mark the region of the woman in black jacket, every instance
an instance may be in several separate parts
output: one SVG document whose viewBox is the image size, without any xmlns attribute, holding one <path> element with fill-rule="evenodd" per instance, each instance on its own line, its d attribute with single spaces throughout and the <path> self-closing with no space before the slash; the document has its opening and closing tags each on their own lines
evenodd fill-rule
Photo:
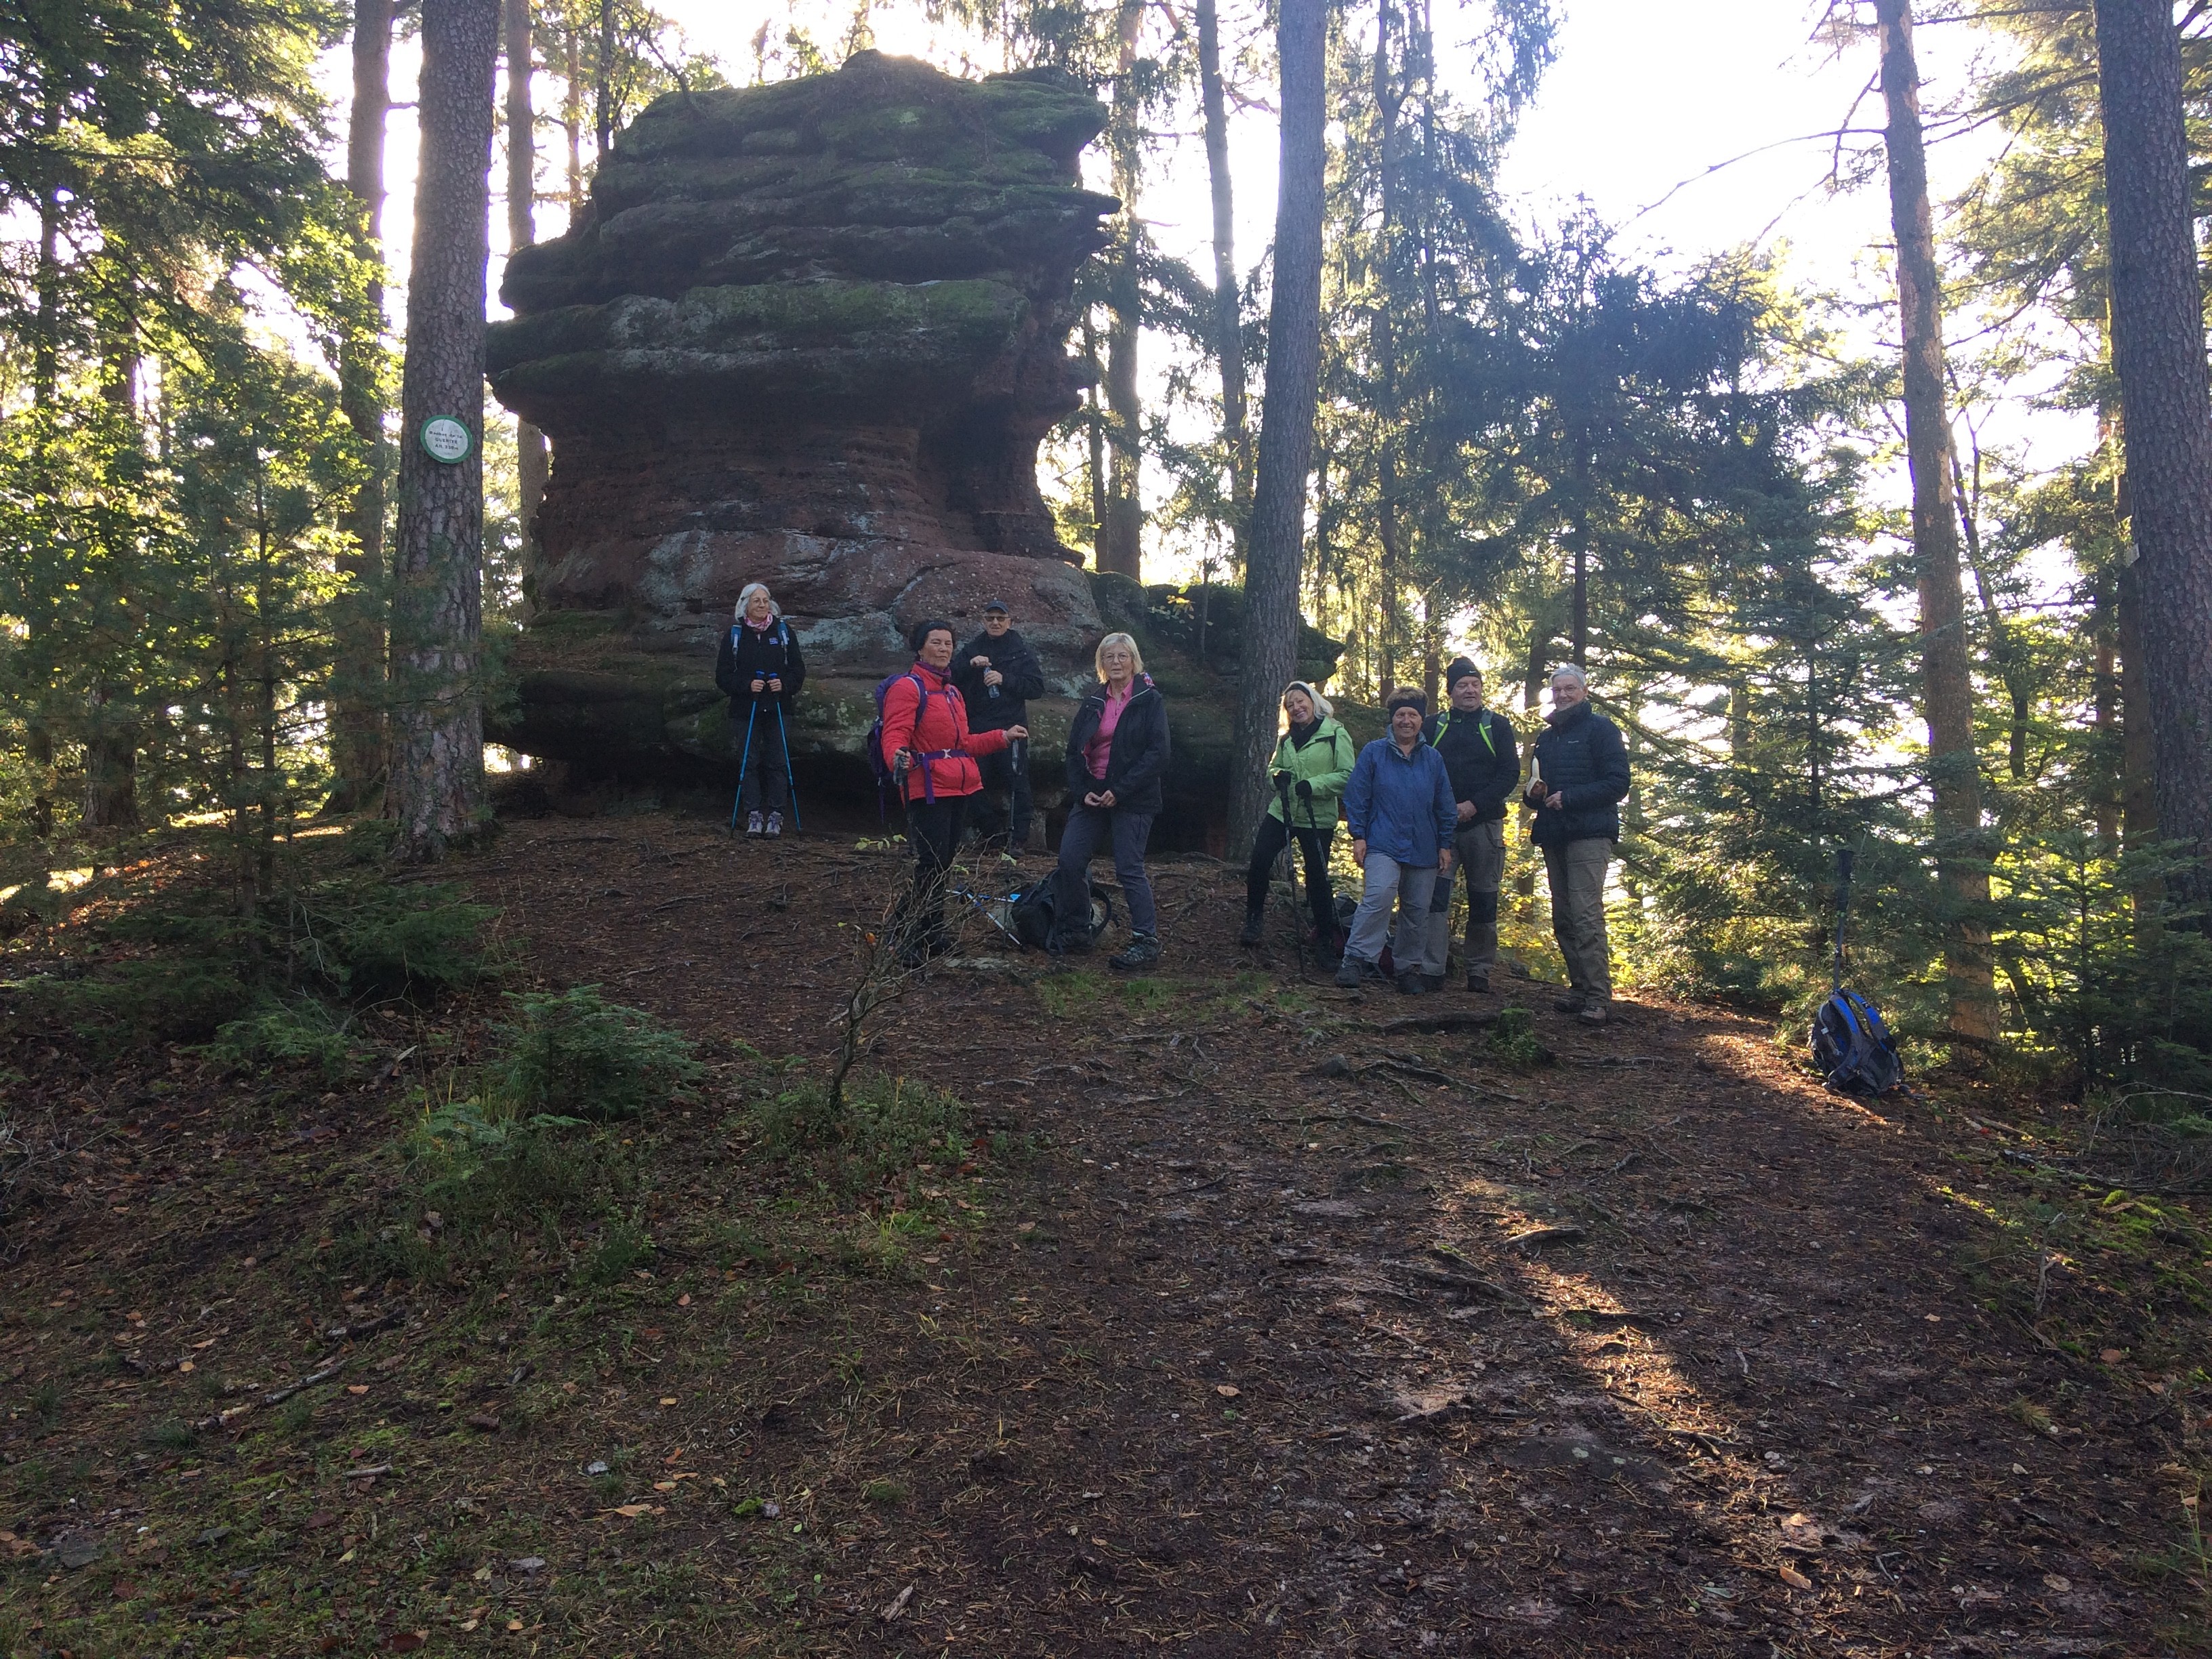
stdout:
<svg viewBox="0 0 2212 1659">
<path fill-rule="evenodd" d="M 787 710 L 803 684 L 805 672 L 799 643 L 764 584 L 754 582 L 741 590 L 732 625 L 723 635 L 717 655 L 716 684 L 731 699 L 729 716 L 734 726 L 741 726 L 741 807 L 747 814 L 747 836 L 780 837 L 789 790 Z"/>
<path fill-rule="evenodd" d="M 1085 696 L 1073 721 L 1066 756 L 1071 810 L 1059 853 L 1059 869 L 1086 882 L 1088 864 L 1103 845 L 1110 845 L 1116 874 L 1129 907 L 1133 938 L 1127 948 L 1109 961 L 1115 969 L 1132 969 L 1156 963 L 1161 955 L 1154 899 L 1143 858 L 1152 823 L 1162 805 L 1162 781 L 1170 749 L 1164 697 L 1144 669 L 1135 641 L 1126 633 L 1112 633 L 1101 641 L 1093 661 L 1100 681 Z"/>
</svg>

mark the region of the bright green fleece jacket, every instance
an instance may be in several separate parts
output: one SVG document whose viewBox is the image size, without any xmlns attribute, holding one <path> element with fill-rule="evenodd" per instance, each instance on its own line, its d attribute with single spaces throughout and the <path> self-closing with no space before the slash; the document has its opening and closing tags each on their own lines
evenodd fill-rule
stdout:
<svg viewBox="0 0 2212 1659">
<path fill-rule="evenodd" d="M 1285 732 L 1268 769 L 1270 817 L 1283 817 L 1281 799 L 1273 793 L 1273 780 L 1275 774 L 1287 770 L 1293 775 L 1291 824 L 1302 829 L 1308 825 L 1307 804 L 1296 794 L 1296 781 L 1310 781 L 1312 788 L 1311 823 L 1326 830 L 1338 822 L 1340 803 L 1357 758 L 1358 744 L 1333 717 L 1325 716 L 1302 748 Z"/>
</svg>

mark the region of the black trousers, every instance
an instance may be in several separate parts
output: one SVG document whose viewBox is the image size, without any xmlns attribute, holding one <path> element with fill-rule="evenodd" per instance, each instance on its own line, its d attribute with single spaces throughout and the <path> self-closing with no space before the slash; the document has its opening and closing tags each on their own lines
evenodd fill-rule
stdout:
<svg viewBox="0 0 2212 1659">
<path fill-rule="evenodd" d="M 787 809 L 789 787 L 786 734 L 781 724 L 783 717 L 778 703 L 763 696 L 750 716 L 750 754 L 744 757 L 740 805 L 744 811 L 766 811 L 781 812 Z M 745 744 L 746 717 L 734 717 L 738 744 Z"/>
<path fill-rule="evenodd" d="M 950 947 L 951 936 L 944 918 L 945 886 L 959 842 L 969 797 L 945 797 L 935 802 L 909 801 L 905 809 L 908 837 L 915 856 L 914 881 L 895 911 L 894 929 L 902 949 L 919 949 L 933 954 Z"/>
<path fill-rule="evenodd" d="M 1012 746 L 980 758 L 978 764 L 985 798 L 994 798 L 1002 788 L 1008 800 L 1004 833 L 1017 848 L 1025 842 L 1033 813 L 1033 799 L 1025 751 L 1018 763 Z M 974 798 L 983 809 L 977 816 L 989 819 L 982 831 L 987 835 L 999 834 L 997 809 L 981 798 Z"/>
<path fill-rule="evenodd" d="M 1264 911 L 1273 871 L 1288 841 L 1294 836 L 1303 857 L 1308 902 L 1317 937 L 1325 939 L 1334 936 L 1335 923 L 1328 858 L 1336 826 L 1290 828 L 1272 814 L 1264 817 L 1256 833 L 1247 873 L 1247 908 L 1255 916 Z"/>
</svg>

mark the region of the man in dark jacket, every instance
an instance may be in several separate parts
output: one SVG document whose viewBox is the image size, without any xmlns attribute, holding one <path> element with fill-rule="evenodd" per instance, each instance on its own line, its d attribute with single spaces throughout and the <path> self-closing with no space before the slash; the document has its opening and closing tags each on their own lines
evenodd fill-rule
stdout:
<svg viewBox="0 0 2212 1659">
<path fill-rule="evenodd" d="M 1026 699 L 1043 693 L 1046 685 L 1036 654 L 1011 624 L 1011 615 L 1005 603 L 994 598 L 984 607 L 985 630 L 955 652 L 953 678 L 966 704 L 972 731 L 998 730 L 1027 723 Z M 1006 842 L 1010 850 L 1021 851 L 1029 844 L 1033 806 L 1025 740 L 983 757 L 981 768 L 985 797 L 994 797 L 1002 787 L 1007 796 Z"/>
<path fill-rule="evenodd" d="M 1497 953 L 1498 903 L 1505 858 L 1505 805 L 1519 783 L 1520 767 L 1514 728 L 1504 716 L 1486 708 L 1482 671 L 1468 659 L 1454 659 L 1446 673 L 1449 708 L 1425 723 L 1423 736 L 1445 759 L 1455 805 L 1457 860 L 1464 873 L 1468 907 L 1462 955 L 1468 991 L 1487 994 Z M 1441 988 L 1448 957 L 1451 884 L 1440 879 L 1431 898 L 1427 942 L 1421 969 L 1433 988 Z"/>
<path fill-rule="evenodd" d="M 1530 836 L 1545 855 L 1555 937 L 1567 966 L 1571 991 L 1554 1006 L 1595 1025 L 1608 1018 L 1611 984 L 1604 889 L 1609 861 L 1620 835 L 1619 805 L 1630 793 L 1632 780 L 1624 742 L 1619 729 L 1587 703 L 1587 678 L 1580 668 L 1567 665 L 1554 671 L 1550 682 L 1553 708 L 1534 746 L 1527 798 L 1537 811 Z"/>
</svg>

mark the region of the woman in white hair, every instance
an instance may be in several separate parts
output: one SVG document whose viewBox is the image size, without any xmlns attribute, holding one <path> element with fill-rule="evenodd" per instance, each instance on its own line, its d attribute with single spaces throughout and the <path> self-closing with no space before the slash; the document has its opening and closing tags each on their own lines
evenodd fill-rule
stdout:
<svg viewBox="0 0 2212 1659">
<path fill-rule="evenodd" d="M 718 653 L 716 684 L 731 699 L 729 716 L 738 732 L 743 781 L 740 806 L 746 815 L 748 836 L 780 837 L 788 797 L 787 711 L 805 681 L 805 668 L 799 644 L 764 583 L 752 582 L 741 590 L 732 624 L 722 638 Z"/>
<path fill-rule="evenodd" d="M 1280 697 L 1285 726 L 1270 768 L 1270 803 L 1255 835 L 1247 872 L 1247 909 L 1239 944 L 1256 946 L 1263 939 L 1265 906 L 1273 871 L 1287 842 L 1295 839 L 1304 857 L 1306 890 L 1318 950 L 1326 961 L 1336 943 L 1334 898 L 1328 872 L 1329 848 L 1339 818 L 1340 803 L 1359 748 L 1334 717 L 1331 705 L 1311 684 L 1293 680 Z"/>
</svg>

